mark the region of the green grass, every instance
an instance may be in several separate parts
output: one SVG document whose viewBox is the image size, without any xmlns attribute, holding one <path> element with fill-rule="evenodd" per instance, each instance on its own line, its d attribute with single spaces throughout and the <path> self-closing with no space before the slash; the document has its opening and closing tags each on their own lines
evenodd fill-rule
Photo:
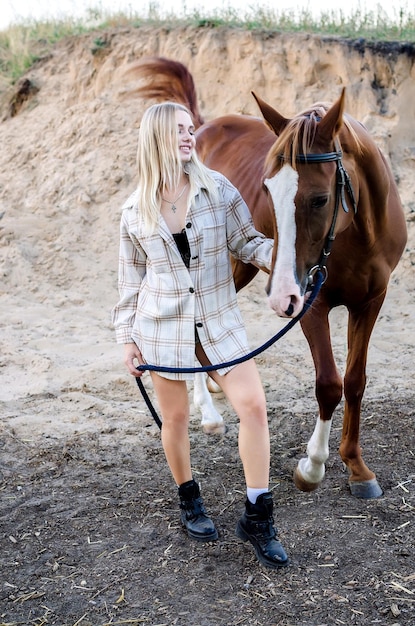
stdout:
<svg viewBox="0 0 415 626">
<path fill-rule="evenodd" d="M 21 20 L 0 32 L 0 92 L 12 84 L 27 71 L 36 60 L 47 56 L 55 43 L 65 37 L 94 31 L 125 26 L 137 28 L 141 26 L 164 26 L 170 28 L 189 25 L 200 27 L 218 28 L 223 27 L 251 30 L 259 29 L 274 32 L 295 33 L 302 32 L 320 35 L 342 37 L 348 39 L 362 38 L 371 41 L 415 42 L 415 15 L 401 8 L 395 11 L 396 18 L 392 20 L 379 4 L 376 12 L 372 11 L 365 13 L 359 9 L 347 15 L 341 11 L 324 12 L 316 19 L 309 10 L 302 9 L 283 11 L 259 7 L 249 9 L 243 14 L 235 9 L 229 8 L 218 11 L 204 12 L 195 10 L 179 17 L 162 11 L 157 0 L 149 5 L 150 6 L 146 14 L 141 14 L 132 10 L 128 13 L 111 13 L 97 9 L 89 9 L 85 19 L 68 18 L 54 21 L 27 21 Z"/>
</svg>

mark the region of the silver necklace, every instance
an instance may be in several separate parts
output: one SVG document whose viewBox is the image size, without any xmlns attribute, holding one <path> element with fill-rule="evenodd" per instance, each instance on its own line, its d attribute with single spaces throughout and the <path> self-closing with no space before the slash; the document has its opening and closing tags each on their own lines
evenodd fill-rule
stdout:
<svg viewBox="0 0 415 626">
<path fill-rule="evenodd" d="M 188 183 L 186 183 L 176 199 L 172 202 L 162 197 L 162 200 L 167 203 L 171 205 L 171 210 L 175 213 L 177 209 L 176 203 L 182 196 L 184 192 L 188 185 Z"/>
</svg>

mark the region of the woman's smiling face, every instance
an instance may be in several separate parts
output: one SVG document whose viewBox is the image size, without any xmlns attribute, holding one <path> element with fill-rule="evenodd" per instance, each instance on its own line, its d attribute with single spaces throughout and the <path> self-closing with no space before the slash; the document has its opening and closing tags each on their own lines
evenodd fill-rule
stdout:
<svg viewBox="0 0 415 626">
<path fill-rule="evenodd" d="M 183 162 L 188 162 L 191 158 L 194 148 L 195 150 L 196 140 L 194 135 L 195 131 L 194 125 L 190 116 L 187 112 L 180 110 L 176 110 L 176 119 L 178 127 L 178 142 L 180 155 Z"/>
</svg>

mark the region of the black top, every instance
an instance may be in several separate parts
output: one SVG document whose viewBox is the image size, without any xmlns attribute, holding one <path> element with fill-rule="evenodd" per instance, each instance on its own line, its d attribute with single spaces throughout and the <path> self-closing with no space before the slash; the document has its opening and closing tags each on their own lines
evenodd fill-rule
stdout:
<svg viewBox="0 0 415 626">
<path fill-rule="evenodd" d="M 185 229 L 184 229 L 179 233 L 172 233 L 179 251 L 182 257 L 183 261 L 187 268 L 189 268 L 190 262 L 190 248 L 187 236 Z"/>
</svg>

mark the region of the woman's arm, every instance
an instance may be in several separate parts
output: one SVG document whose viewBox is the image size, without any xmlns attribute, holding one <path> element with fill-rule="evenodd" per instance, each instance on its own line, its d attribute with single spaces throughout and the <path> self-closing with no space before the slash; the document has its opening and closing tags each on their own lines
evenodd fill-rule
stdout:
<svg viewBox="0 0 415 626">
<path fill-rule="evenodd" d="M 112 322 L 116 332 L 117 342 L 125 344 L 132 342 L 132 332 L 136 313 L 138 297 L 142 281 L 146 272 L 146 256 L 143 250 L 136 241 L 133 241 L 129 231 L 127 209 L 122 215 L 120 229 L 119 267 L 118 274 L 118 287 L 120 298 L 117 304 L 112 311 Z"/>
<path fill-rule="evenodd" d="M 227 211 L 227 229 L 228 247 L 231 254 L 236 258 L 245 263 L 250 263 L 263 270 L 269 271 L 271 266 L 272 252 L 274 242 L 263 234 L 256 230 L 248 207 L 242 198 L 238 190 L 231 185 L 226 191 Z"/>
</svg>

